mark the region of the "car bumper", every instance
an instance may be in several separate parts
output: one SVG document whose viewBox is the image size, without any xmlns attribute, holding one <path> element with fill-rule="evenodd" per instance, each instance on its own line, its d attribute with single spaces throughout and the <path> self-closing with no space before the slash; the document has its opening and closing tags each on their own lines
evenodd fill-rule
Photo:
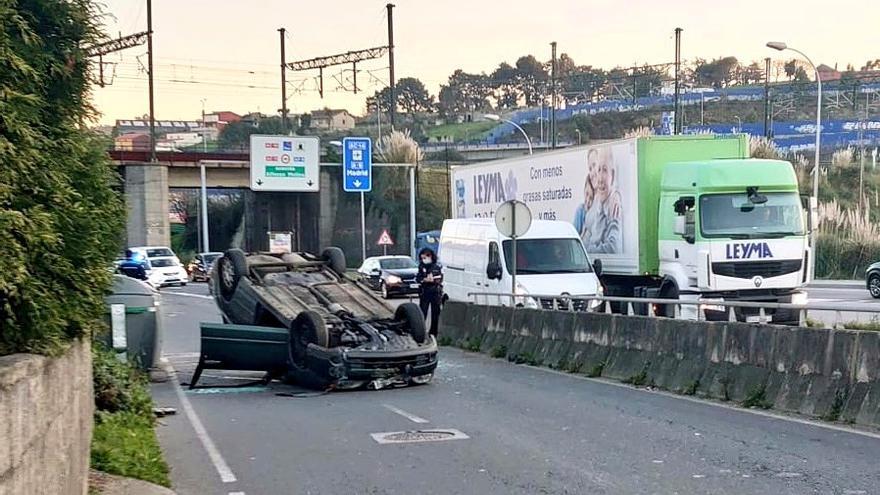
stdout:
<svg viewBox="0 0 880 495">
<path fill-rule="evenodd" d="M 400 295 L 415 294 L 419 293 L 419 288 L 418 284 L 412 283 L 403 283 L 405 284 L 390 285 L 386 285 L 386 289 L 389 295 Z"/>
<path fill-rule="evenodd" d="M 430 342 L 413 349 L 397 350 L 365 350 L 345 348 L 324 348 L 310 344 L 307 355 L 307 366 L 311 371 L 336 381 L 357 381 L 390 380 L 408 381 L 413 378 L 432 374 L 436 370 L 438 348 L 434 339 L 430 336 Z"/>
</svg>

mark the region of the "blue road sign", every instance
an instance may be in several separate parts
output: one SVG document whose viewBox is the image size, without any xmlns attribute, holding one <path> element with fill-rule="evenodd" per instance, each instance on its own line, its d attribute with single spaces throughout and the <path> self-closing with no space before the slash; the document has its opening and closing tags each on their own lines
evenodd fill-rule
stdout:
<svg viewBox="0 0 880 495">
<path fill-rule="evenodd" d="M 348 138 L 343 138 L 343 188 L 345 192 L 371 192 L 372 144 L 370 137 L 358 137 Z"/>
</svg>

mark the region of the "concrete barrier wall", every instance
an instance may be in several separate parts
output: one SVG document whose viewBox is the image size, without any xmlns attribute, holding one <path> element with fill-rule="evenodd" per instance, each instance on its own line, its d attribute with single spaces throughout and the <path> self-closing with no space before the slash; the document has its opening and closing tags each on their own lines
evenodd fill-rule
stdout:
<svg viewBox="0 0 880 495">
<path fill-rule="evenodd" d="M 686 321 L 646 317 L 517 309 L 451 302 L 445 306 L 440 331 L 441 338 L 450 338 L 453 344 L 521 362 L 541 364 L 563 370 L 610 378 L 639 385 L 654 386 L 679 393 L 732 401 L 745 405 L 783 410 L 821 418 L 880 427 L 880 333 L 876 332 L 788 327 L 742 323 Z"/>
<path fill-rule="evenodd" d="M 86 495 L 93 416 L 92 367 L 89 341 L 75 342 L 64 355 L 56 358 L 26 354 L 18 354 L 0 357 L 0 494 L 47 494 Z"/>
</svg>

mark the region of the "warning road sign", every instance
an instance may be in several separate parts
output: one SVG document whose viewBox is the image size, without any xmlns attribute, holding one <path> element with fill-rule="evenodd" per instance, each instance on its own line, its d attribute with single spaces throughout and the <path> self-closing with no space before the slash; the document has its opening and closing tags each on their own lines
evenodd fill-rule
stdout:
<svg viewBox="0 0 880 495">
<path fill-rule="evenodd" d="M 390 235 L 386 229 L 384 229 L 379 237 L 378 242 L 377 240 L 377 245 L 384 246 L 393 246 L 394 243 Z"/>
</svg>

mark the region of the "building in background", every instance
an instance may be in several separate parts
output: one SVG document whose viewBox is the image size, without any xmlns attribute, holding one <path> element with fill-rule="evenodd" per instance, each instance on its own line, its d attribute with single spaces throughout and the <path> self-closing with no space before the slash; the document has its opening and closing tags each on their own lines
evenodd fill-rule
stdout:
<svg viewBox="0 0 880 495">
<path fill-rule="evenodd" d="M 336 131 L 341 130 L 349 130 L 355 128 L 355 117 L 346 110 L 342 109 L 326 109 L 311 112 L 310 126 L 312 129 Z"/>
<path fill-rule="evenodd" d="M 230 111 L 219 111 L 205 114 L 204 119 L 204 127 L 215 129 L 219 132 L 227 125 L 242 120 L 242 116 Z"/>
</svg>

